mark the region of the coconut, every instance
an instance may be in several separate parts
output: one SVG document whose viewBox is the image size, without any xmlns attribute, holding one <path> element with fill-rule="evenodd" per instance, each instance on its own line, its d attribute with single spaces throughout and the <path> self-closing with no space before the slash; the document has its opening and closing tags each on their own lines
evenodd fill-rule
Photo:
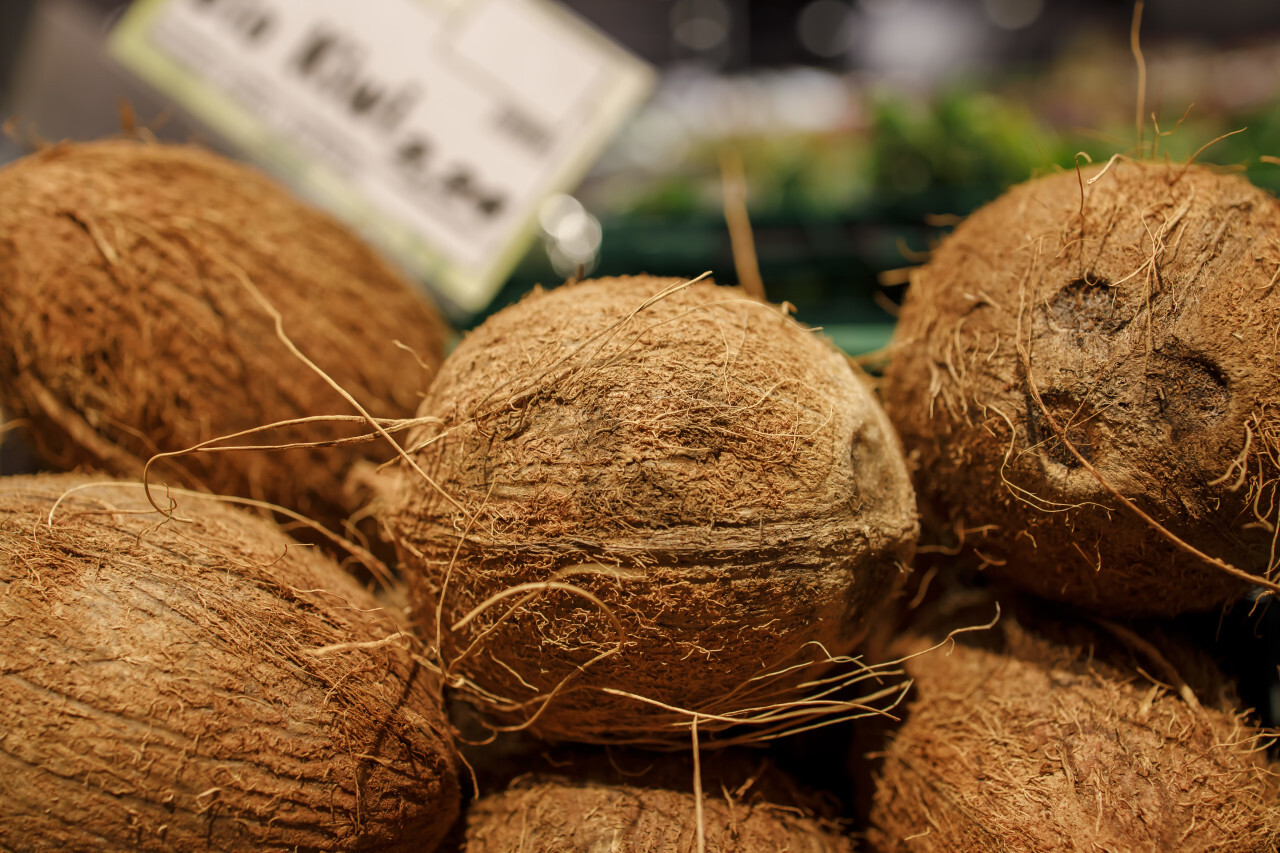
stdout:
<svg viewBox="0 0 1280 853">
<path fill-rule="evenodd" d="M 1020 185 L 972 215 L 950 235 L 912 279 L 884 384 L 885 404 L 908 450 L 931 539 L 948 531 L 986 531 L 969 539 L 990 570 L 1039 595 L 1117 614 L 1170 614 L 1213 607 L 1247 590 L 1238 573 L 1273 573 L 1280 527 L 1280 382 L 1276 381 L 1280 298 L 1280 202 L 1240 178 L 1204 167 L 1119 160 L 1107 167 L 1051 175 Z"/>
<path fill-rule="evenodd" d="M 691 759 L 667 755 L 614 754 L 605 759 L 595 757 L 559 758 L 557 768 L 527 773 L 516 778 L 506 790 L 477 799 L 467 811 L 466 850 L 470 853 L 593 853 L 604 850 L 620 853 L 691 853 L 703 849 L 712 853 L 852 853 L 854 846 L 842 827 L 827 816 L 831 809 L 821 798 L 798 787 L 766 759 L 723 751 L 703 756 L 699 769 L 702 796 L 700 809 Z M 699 848 L 699 821 L 704 846 Z"/>
<path fill-rule="evenodd" d="M 1033 620 L 1011 616 L 1007 606 L 994 631 L 960 634 L 955 643 L 925 651 L 947 635 L 937 622 L 908 634 L 895 645 L 914 681 L 912 694 L 900 709 L 904 719 L 880 754 L 867 838 L 880 852 L 1033 851 L 1121 850 L 1133 853 L 1274 851 L 1280 836 L 1280 765 L 1269 763 L 1265 750 L 1271 736 L 1253 727 L 1236 707 L 1233 689 L 1205 657 L 1174 636 L 1146 626 L 1140 634 L 1113 624 L 1109 629 L 1038 615 Z M 991 618 L 989 603 L 978 623 Z"/>
<path fill-rule="evenodd" d="M 75 474 L 0 478 L 0 801 L 0 849 L 30 851 L 265 851 L 432 850 L 460 811 L 456 756 L 440 707 L 439 684 L 415 663 L 402 636 L 367 594 L 321 553 L 295 544 L 273 524 L 207 498 L 177 497 L 173 515 L 155 512 L 139 483 L 88 480 Z"/>
<path fill-rule="evenodd" d="M 411 415 L 442 356 L 445 328 L 430 302 L 340 223 L 296 200 L 264 175 L 199 148 L 119 140 L 54 146 L 0 169 L 0 405 L 29 422 L 36 449 L 56 468 L 84 466 L 138 479 L 148 458 L 255 427 L 304 416 L 357 414 L 350 404 L 278 340 L 275 321 L 251 287 L 282 315 L 287 337 L 376 417 L 399 418 Z M 356 501 L 343 493 L 343 479 L 357 460 L 373 453 L 373 444 L 270 452 L 189 454 L 166 460 L 157 475 L 167 482 L 274 502 L 331 523 L 353 511 Z M 312 424 L 230 442 L 234 444 L 316 442 L 369 431 L 356 424 Z"/>
<path fill-rule="evenodd" d="M 399 548 L 417 615 L 438 641 L 454 685 L 511 724 L 529 724 L 546 739 L 686 743 L 695 711 L 708 731 L 726 726 L 737 712 L 792 701 L 816 665 L 850 651 L 899 580 L 917 534 L 913 497 L 895 438 L 878 405 L 840 351 L 778 309 L 732 288 L 640 276 L 584 282 L 536 293 L 492 316 L 462 341 L 446 362 L 417 414 L 437 420 L 412 437 L 416 468 L 398 467 L 383 516 Z"/>
</svg>

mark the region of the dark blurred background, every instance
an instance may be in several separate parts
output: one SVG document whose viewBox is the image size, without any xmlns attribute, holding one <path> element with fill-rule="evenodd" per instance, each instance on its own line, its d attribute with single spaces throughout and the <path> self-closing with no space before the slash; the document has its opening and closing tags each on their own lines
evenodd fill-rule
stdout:
<svg viewBox="0 0 1280 853">
<path fill-rule="evenodd" d="M 568 7 L 660 70 L 658 89 L 571 196 L 549 201 L 542 234 L 485 313 L 455 319 L 468 326 L 538 283 L 552 284 L 581 270 L 594 275 L 646 272 L 690 277 L 709 269 L 723 283 L 736 280 L 723 212 L 721 166 L 726 151 L 742 159 L 759 262 L 771 298 L 795 304 L 799 318 L 825 327 L 850 352 L 873 350 L 886 341 L 905 266 L 917 263 L 947 224 L 1016 182 L 1071 162 L 1081 149 L 1098 158 L 1136 149 L 1137 72 L 1129 41 L 1134 4 L 1117 0 L 811 0 L 787 4 L 758 0 L 562 0 Z M 1280 167 L 1258 159 L 1280 151 L 1280 6 L 1248 0 L 1153 0 L 1142 11 L 1141 40 L 1147 67 L 1145 149 L 1150 154 L 1152 113 L 1164 131 L 1191 109 L 1175 133 L 1160 140 L 1160 151 L 1182 158 L 1219 134 L 1248 125 L 1249 131 L 1214 145 L 1201 159 L 1242 166 L 1256 183 L 1280 189 Z M 107 57 L 102 42 L 128 3 L 117 0 L 6 0 L 0 7 L 0 115 L 21 120 L 20 138 L 86 138 L 118 131 L 121 98 L 163 138 L 198 139 L 220 148 L 219 140 Z M 16 155 L 23 147 L 11 139 L 0 142 L 0 159 Z"/>
</svg>

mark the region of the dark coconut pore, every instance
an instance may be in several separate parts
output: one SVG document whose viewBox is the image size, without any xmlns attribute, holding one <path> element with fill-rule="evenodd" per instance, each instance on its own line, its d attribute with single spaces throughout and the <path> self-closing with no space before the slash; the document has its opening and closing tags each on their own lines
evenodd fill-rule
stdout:
<svg viewBox="0 0 1280 853">
<path fill-rule="evenodd" d="M 893 645 L 913 680 L 912 693 L 899 709 L 903 721 L 880 750 L 867 839 L 880 853 L 979 853 L 1054 853 L 1058 851 L 1121 850 L 1130 853 L 1270 853 L 1280 841 L 1280 766 L 1268 761 L 1266 749 L 1273 736 L 1254 727 L 1238 709 L 1234 690 L 1213 664 L 1184 640 L 1147 625 L 1136 640 L 1123 631 L 1053 617 L 1043 606 L 1023 607 L 1015 617 L 1008 600 L 995 630 L 958 634 L 955 646 L 943 642 L 948 631 L 990 620 L 994 602 L 978 593 L 978 602 L 917 626 Z M 1181 683 L 1193 698 L 1191 703 L 1169 685 L 1154 683 L 1148 671 Z M 953 594 L 940 610 L 963 600 Z"/>
<path fill-rule="evenodd" d="M 262 174 L 196 147 L 121 141 L 55 145 L 0 170 L 0 402 L 13 416 L 30 419 L 33 442 L 51 464 L 64 468 L 86 466 L 137 479 L 152 454 L 180 450 L 234 432 L 303 416 L 357 414 L 346 401 L 278 341 L 273 320 L 241 280 L 248 278 L 283 316 L 286 332 L 300 349 L 377 417 L 409 417 L 442 357 L 445 327 L 430 302 L 337 221 L 299 202 Z M 335 525 L 358 505 L 354 496 L 344 493 L 344 478 L 358 458 L 386 456 L 377 444 L 278 452 L 188 454 L 157 467 L 158 480 L 269 501 Z M 322 441 L 369 431 L 366 425 L 311 424 L 231 442 L 270 444 Z"/>
<path fill-rule="evenodd" d="M 949 236 L 912 280 L 883 388 L 887 408 L 907 449 L 931 537 L 987 527 L 977 546 L 992 571 L 1039 595 L 1119 614 L 1169 614 L 1211 607 L 1241 595 L 1248 586 L 1177 547 L 1115 498 L 1096 475 L 1190 545 L 1249 573 L 1273 571 L 1280 514 L 1280 391 L 1277 338 L 1280 327 L 1280 203 L 1242 179 L 1201 167 L 1117 161 L 1103 174 L 1099 167 L 1032 180 L 978 211 Z"/>
<path fill-rule="evenodd" d="M 401 642 L 378 643 L 396 629 L 374 602 L 323 555 L 293 543 L 274 525 L 208 499 L 176 497 L 179 521 L 153 511 L 139 485 L 103 482 L 82 490 L 88 479 L 70 474 L 0 479 L 0 802 L 0 849 L 25 851 L 312 850 L 432 850 L 458 814 L 460 797 L 453 748 L 439 704 L 438 684 L 416 665 Z"/>
<path fill-rule="evenodd" d="M 385 514 L 404 561 L 418 617 L 433 636 L 439 607 L 444 661 L 473 687 L 470 696 L 511 723 L 528 721 L 557 686 L 564 686 L 533 729 L 553 740 L 687 742 L 689 715 L 642 703 L 635 696 L 710 715 L 797 698 L 796 683 L 817 673 L 806 667 L 778 680 L 751 681 L 775 669 L 848 653 L 897 581 L 913 550 L 916 528 L 913 498 L 898 447 L 882 411 L 838 350 L 770 305 L 704 281 L 681 289 L 675 280 L 638 277 L 590 281 L 535 294 L 493 316 L 460 342 L 418 412 L 441 420 L 414 436 L 413 457 L 439 488 L 401 466 L 396 501 Z M 516 598 L 502 600 L 456 631 L 450 628 L 492 597 L 522 584 L 553 580 L 569 583 L 596 596 L 626 630 L 620 652 L 597 660 L 618 645 L 616 625 L 598 605 L 570 591 L 546 591 L 499 623 Z M 703 720 L 706 730 L 724 727 L 725 720 Z"/>
<path fill-rule="evenodd" d="M 516 778 L 505 790 L 479 798 L 468 808 L 466 849 L 471 853 L 594 853 L 605 850 L 621 853 L 697 853 L 698 818 L 690 757 L 621 752 L 606 757 L 557 756 L 556 768 L 528 772 Z M 842 827 L 830 818 L 831 805 L 801 788 L 764 758 L 730 750 L 702 755 L 700 770 L 702 792 L 702 830 L 707 853 L 852 853 L 855 846 Z"/>
</svg>

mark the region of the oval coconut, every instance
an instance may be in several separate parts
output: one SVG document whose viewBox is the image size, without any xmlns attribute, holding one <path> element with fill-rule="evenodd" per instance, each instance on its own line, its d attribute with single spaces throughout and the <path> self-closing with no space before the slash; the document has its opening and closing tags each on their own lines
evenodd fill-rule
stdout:
<svg viewBox="0 0 1280 853">
<path fill-rule="evenodd" d="M 138 483 L 91 482 L 72 474 L 0 478 L 0 849 L 27 851 L 284 851 L 432 851 L 458 814 L 460 801 L 455 752 L 439 704 L 438 684 L 417 666 L 374 601 L 324 555 L 293 543 L 275 525 L 211 500 L 177 496 L 177 517 L 167 520 L 148 503 Z"/>
<path fill-rule="evenodd" d="M 1272 735 L 1254 728 L 1234 706 L 1234 692 L 1208 660 L 1172 636 L 1145 629 L 1141 638 L 1121 628 L 1115 634 L 1066 621 L 1019 621 L 1006 610 L 994 631 L 959 634 L 957 643 L 925 651 L 946 636 L 945 630 L 925 630 L 906 635 L 895 646 L 913 679 L 913 691 L 897 712 L 903 718 L 880 755 L 867 838 L 880 853 L 980 853 L 1048 853 L 1107 850 L 1131 853 L 1267 853 L 1280 841 L 1280 766 L 1269 762 L 1265 752 Z M 1179 692 L 1154 682 L 1148 672 L 1182 683 Z M 982 615 L 967 624 L 982 624 L 994 611 L 989 602 Z"/>
<path fill-rule="evenodd" d="M 410 417 L 443 354 L 445 328 L 433 305 L 353 234 L 329 216 L 302 204 L 266 176 L 200 148 L 119 140 L 53 146 L 0 170 L 0 404 L 29 422 L 36 447 L 57 468 L 84 466 L 138 479 L 148 458 L 235 432 L 302 416 L 356 414 L 348 402 L 291 354 L 276 336 L 275 322 L 243 282 L 250 281 L 283 317 L 284 330 L 300 349 L 377 417 Z M 270 452 L 188 454 L 168 461 L 160 471 L 167 482 L 274 502 L 332 524 L 357 507 L 342 485 L 354 462 L 382 448 L 363 445 Z M 313 424 L 230 442 L 234 444 L 280 444 L 328 440 L 369 430 L 359 425 Z"/>
<path fill-rule="evenodd" d="M 908 451 L 928 525 L 942 531 L 986 530 L 978 546 L 991 571 L 1038 595 L 1120 614 L 1170 614 L 1211 607 L 1240 595 L 1247 585 L 1178 546 L 1115 497 L 1117 492 L 1185 543 L 1247 572 L 1261 574 L 1277 567 L 1276 532 L 1280 527 L 1280 388 L 1275 333 L 1280 326 L 1280 202 L 1242 179 L 1202 167 L 1118 161 L 1108 167 L 1058 174 L 1024 183 L 975 213 L 949 236 L 912 280 L 883 388 L 886 405 Z"/>
<path fill-rule="evenodd" d="M 432 624 L 439 610 L 443 657 L 464 691 L 511 722 L 531 721 L 539 735 L 557 740 L 687 742 L 690 710 L 709 717 L 795 699 L 814 662 L 849 652 L 896 584 L 912 552 L 917 529 L 912 492 L 896 440 L 878 405 L 840 351 L 778 309 L 734 289 L 640 276 L 584 282 L 534 294 L 489 318 L 452 352 L 418 413 L 440 419 L 415 436 L 414 459 L 439 488 L 402 465 L 395 498 L 384 514 L 400 550 L 419 619 Z M 491 601 L 529 583 L 567 583 L 595 598 L 562 589 Z M 729 722 L 720 716 L 702 721 L 708 731 Z"/>
<path fill-rule="evenodd" d="M 556 770 L 533 772 L 517 777 L 506 790 L 477 799 L 467 811 L 466 850 L 470 853 L 599 853 L 694 853 L 704 848 L 707 853 L 852 853 L 855 846 L 839 824 L 825 816 L 831 808 L 811 793 L 802 790 L 766 760 L 724 750 L 701 757 L 703 848 L 698 847 L 698 813 L 691 758 L 621 753 L 604 759 L 582 758 L 558 761 Z"/>
</svg>

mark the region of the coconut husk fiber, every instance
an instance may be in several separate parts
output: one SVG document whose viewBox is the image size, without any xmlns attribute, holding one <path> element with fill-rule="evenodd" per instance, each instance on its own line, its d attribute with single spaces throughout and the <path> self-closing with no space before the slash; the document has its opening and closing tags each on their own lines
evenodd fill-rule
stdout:
<svg viewBox="0 0 1280 853">
<path fill-rule="evenodd" d="M 375 416 L 397 419 L 411 415 L 442 356 L 445 326 L 430 302 L 338 221 L 301 203 L 263 174 L 197 147 L 113 140 L 52 146 L 0 170 L 0 402 L 13 416 L 27 419 L 36 449 L 56 468 L 86 467 L 138 479 L 148 458 L 247 429 L 303 416 L 357 414 L 351 405 L 283 346 L 270 313 L 256 300 L 246 280 L 282 315 L 287 337 Z M 166 460 L 154 473 L 163 482 L 275 502 L 332 525 L 350 514 L 358 501 L 343 491 L 343 479 L 358 459 L 387 457 L 384 446 L 362 444 L 278 452 L 194 453 Z M 360 424 L 311 424 L 230 441 L 242 445 L 325 441 L 370 431 Z"/>
<path fill-rule="evenodd" d="M 155 511 L 138 483 L 90 480 L 77 474 L 0 478 L 0 839 L 0 849 L 19 851 L 432 851 L 460 810 L 456 755 L 440 705 L 439 684 L 415 663 L 405 639 L 369 597 L 320 552 L 293 543 L 274 524 L 207 498 L 157 493 L 163 507 L 176 502 L 173 518 Z"/>
<path fill-rule="evenodd" d="M 526 724 L 546 739 L 687 744 L 692 711 L 710 733 L 758 710 L 796 699 L 822 662 L 850 651 L 898 582 L 917 536 L 914 503 L 899 449 L 881 410 L 838 350 L 779 310 L 732 288 L 641 276 L 583 282 L 533 294 L 489 318 L 453 351 L 417 414 L 439 419 L 411 437 L 417 469 L 397 467 L 383 517 L 397 543 L 418 617 L 439 643 L 454 686 L 513 726 Z"/>
<path fill-rule="evenodd" d="M 1168 615 L 1212 607 L 1241 595 L 1249 586 L 1210 560 L 1256 575 L 1276 572 L 1280 515 L 1280 391 L 1277 338 L 1280 327 L 1280 202 L 1242 179 L 1204 166 L 1118 161 L 1048 176 L 1020 185 L 972 215 L 945 239 L 911 281 L 883 388 L 886 406 L 909 452 L 931 542 L 954 531 L 985 531 L 968 539 L 989 570 L 1038 595 L 1122 615 Z"/>
<path fill-rule="evenodd" d="M 692 758 L 686 756 L 624 752 L 606 756 L 557 756 L 554 767 L 517 776 L 505 790 L 479 798 L 467 810 L 466 850 L 470 853 L 593 853 L 604 850 L 614 853 L 697 853 L 699 819 Z M 701 828 L 706 853 L 852 853 L 854 846 L 844 827 L 829 817 L 830 806 L 814 793 L 803 790 L 765 758 L 727 750 L 702 755 L 699 770 L 702 793 Z"/>
<path fill-rule="evenodd" d="M 904 719 L 881 752 L 867 839 L 879 853 L 978 851 L 1021 853 L 1112 850 L 1130 853 L 1261 853 L 1275 850 L 1280 838 L 1280 768 L 1265 755 L 1273 736 L 1254 727 L 1236 705 L 1234 691 L 1210 661 L 1174 635 L 1148 626 L 1139 631 L 1113 624 L 1053 619 L 1041 609 L 1034 620 L 1006 606 L 994 630 L 957 635 L 956 643 L 925 651 L 965 621 L 940 621 L 917 627 L 894 647 L 900 655 L 916 654 L 905 665 L 914 682 L 911 696 L 898 708 Z M 971 625 L 989 621 L 994 608 L 988 598 L 981 617 L 966 620 Z"/>
</svg>

